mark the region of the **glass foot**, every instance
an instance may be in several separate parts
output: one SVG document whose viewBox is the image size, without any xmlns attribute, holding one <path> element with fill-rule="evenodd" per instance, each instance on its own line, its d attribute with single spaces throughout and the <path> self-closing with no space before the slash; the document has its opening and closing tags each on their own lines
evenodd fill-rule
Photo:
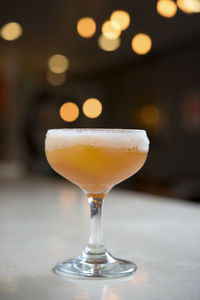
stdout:
<svg viewBox="0 0 200 300">
<path fill-rule="evenodd" d="M 131 275 L 136 272 L 137 267 L 134 263 L 112 257 L 107 251 L 101 254 L 90 254 L 85 250 L 81 256 L 77 258 L 60 262 L 56 265 L 54 269 L 57 274 L 64 276 L 74 278 L 97 278 L 95 279 L 102 278 L 118 278 Z"/>
</svg>

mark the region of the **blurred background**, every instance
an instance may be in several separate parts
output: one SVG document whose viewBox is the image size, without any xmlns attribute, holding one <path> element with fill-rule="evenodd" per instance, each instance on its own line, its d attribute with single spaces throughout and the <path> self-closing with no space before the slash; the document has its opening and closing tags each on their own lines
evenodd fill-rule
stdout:
<svg viewBox="0 0 200 300">
<path fill-rule="evenodd" d="M 29 177 L 54 177 L 58 180 L 63 180 L 49 167 L 44 154 L 44 142 L 46 130 L 50 128 L 137 128 L 146 130 L 151 142 L 148 159 L 142 170 L 132 178 L 120 184 L 120 188 L 140 191 L 193 201 L 200 202 L 200 30 L 200 0 L 147 0 L 123 0 L 77 1 L 58 0 L 12 1 L 1 1 L 0 36 L 0 136 L 1 143 L 0 154 L 0 181 L 11 180 L 19 180 Z"/>
</svg>

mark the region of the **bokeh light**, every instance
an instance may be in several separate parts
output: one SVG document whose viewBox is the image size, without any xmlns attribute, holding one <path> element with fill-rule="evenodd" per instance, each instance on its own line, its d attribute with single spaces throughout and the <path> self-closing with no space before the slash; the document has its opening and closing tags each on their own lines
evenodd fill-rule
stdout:
<svg viewBox="0 0 200 300">
<path fill-rule="evenodd" d="M 175 2 L 171 0 L 158 0 L 157 5 L 157 12 L 162 16 L 167 18 L 171 18 L 175 16 L 177 11 L 177 6 Z"/>
<path fill-rule="evenodd" d="M 189 14 L 194 13 L 199 13 L 200 11 L 200 1 L 198 0 L 177 0 L 177 6 L 183 11 Z"/>
<path fill-rule="evenodd" d="M 143 123 L 150 126 L 155 125 L 159 122 L 160 118 L 160 112 L 157 106 L 153 105 L 145 105 L 141 110 L 141 115 L 140 113 L 141 120 Z"/>
<path fill-rule="evenodd" d="M 56 73 L 62 73 L 66 71 L 69 67 L 69 61 L 64 55 L 58 54 L 54 54 L 56 55 L 51 56 L 48 61 L 48 66 L 51 72 Z"/>
<path fill-rule="evenodd" d="M 81 36 L 85 38 L 89 38 L 93 36 L 95 34 L 96 30 L 96 24 L 94 20 L 94 19 L 87 17 L 83 18 L 82 18 L 78 21 L 77 26 L 77 31 L 79 34 Z"/>
<path fill-rule="evenodd" d="M 79 114 L 79 109 L 77 105 L 73 102 L 67 102 L 63 104 L 60 109 L 60 115 L 63 120 L 67 122 L 73 122 L 78 118 Z"/>
<path fill-rule="evenodd" d="M 111 15 L 110 20 L 116 22 L 120 25 L 120 29 L 122 30 L 126 30 L 130 24 L 130 14 L 129 16 L 128 12 L 121 10 L 118 10 L 114 11 Z"/>
<path fill-rule="evenodd" d="M 83 113 L 89 118 L 97 118 L 102 112 L 102 104 L 98 99 L 94 98 L 90 98 L 86 100 L 83 105 Z"/>
<path fill-rule="evenodd" d="M 0 34 L 2 38 L 8 41 L 12 41 L 17 39 L 22 35 L 23 31 L 22 27 L 19 23 L 13 22 L 12 22 L 5 24 L 1 29 Z"/>
<path fill-rule="evenodd" d="M 49 70 L 48 69 L 46 76 L 47 82 L 52 85 L 55 86 L 59 86 L 63 84 L 64 84 L 64 83 L 66 80 L 66 73 L 54 73 Z"/>
<path fill-rule="evenodd" d="M 136 35 L 135 35 L 132 40 L 132 48 L 134 52 L 140 55 L 142 55 L 146 54 L 150 51 L 152 44 L 150 36 L 146 35 L 148 34 L 141 33 Z"/>
<path fill-rule="evenodd" d="M 119 23 L 112 21 L 105 21 L 102 26 L 102 32 L 103 36 L 104 36 L 108 39 L 116 39 L 120 36 L 121 32 L 121 31 Z"/>
<path fill-rule="evenodd" d="M 98 38 L 98 44 L 101 49 L 105 51 L 113 51 L 117 50 L 120 46 L 121 43 L 121 39 L 120 38 L 114 39 L 108 39 L 102 35 Z"/>
</svg>

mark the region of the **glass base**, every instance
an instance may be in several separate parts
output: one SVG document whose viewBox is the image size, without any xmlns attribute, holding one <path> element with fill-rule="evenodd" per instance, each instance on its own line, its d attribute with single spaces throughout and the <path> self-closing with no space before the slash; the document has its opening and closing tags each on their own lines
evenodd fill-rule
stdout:
<svg viewBox="0 0 200 300">
<path fill-rule="evenodd" d="M 111 278 L 109 279 L 133 275 L 136 271 L 137 267 L 134 263 L 128 261 L 117 259 L 113 257 L 106 251 L 97 254 L 91 253 L 86 249 L 81 256 L 77 257 L 77 258 L 60 262 L 55 266 L 54 271 L 60 275 L 73 278 Z"/>
</svg>

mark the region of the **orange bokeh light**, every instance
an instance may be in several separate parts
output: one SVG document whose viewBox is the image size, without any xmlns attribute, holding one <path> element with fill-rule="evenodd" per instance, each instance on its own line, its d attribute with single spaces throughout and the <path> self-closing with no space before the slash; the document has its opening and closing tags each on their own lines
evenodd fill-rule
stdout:
<svg viewBox="0 0 200 300">
<path fill-rule="evenodd" d="M 89 118 L 97 118 L 102 112 L 102 105 L 100 101 L 98 99 L 94 98 L 90 98 L 86 100 L 83 105 L 83 113 Z"/>
<path fill-rule="evenodd" d="M 140 34 L 135 35 L 132 40 L 132 48 L 134 52 L 140 55 L 142 55 L 146 54 L 150 51 L 152 44 L 151 38 L 146 34 L 142 33 L 138 33 Z"/>
<path fill-rule="evenodd" d="M 157 5 L 157 12 L 164 17 L 169 18 L 171 18 L 175 16 L 177 11 L 177 6 L 175 2 L 171 0 L 158 0 Z"/>
<path fill-rule="evenodd" d="M 78 118 L 79 114 L 79 109 L 77 105 L 75 103 L 71 102 L 67 102 L 63 104 L 60 109 L 60 115 L 63 120 L 67 122 L 72 122 L 76 120 Z"/>
<path fill-rule="evenodd" d="M 119 23 L 116 23 L 118 22 L 107 20 L 109 21 L 105 21 L 102 26 L 102 35 L 108 39 L 116 39 L 120 36 L 121 32 L 121 29 Z"/>
<path fill-rule="evenodd" d="M 118 10 L 114 11 L 111 15 L 110 20 L 116 22 L 120 25 L 120 29 L 122 30 L 126 30 L 130 24 L 130 17 L 128 13 L 128 12 L 121 10 Z"/>
<path fill-rule="evenodd" d="M 77 26 L 77 31 L 79 34 L 81 36 L 85 38 L 89 38 L 93 36 L 95 34 L 96 30 L 96 24 L 94 20 L 94 19 L 87 17 L 83 17 L 85 18 L 82 18 L 78 21 Z"/>
<path fill-rule="evenodd" d="M 179 8 L 180 9 L 186 13 L 190 14 L 193 13 L 199 13 L 200 11 L 200 1 L 198 0 L 177 0 L 177 5 Z"/>
</svg>

